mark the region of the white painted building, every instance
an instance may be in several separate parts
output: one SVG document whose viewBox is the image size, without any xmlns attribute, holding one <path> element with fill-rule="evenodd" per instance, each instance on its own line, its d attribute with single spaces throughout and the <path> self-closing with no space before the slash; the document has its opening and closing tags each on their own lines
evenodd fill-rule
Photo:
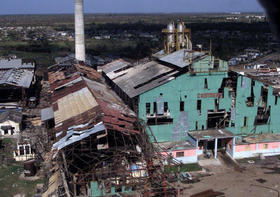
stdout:
<svg viewBox="0 0 280 197">
<path fill-rule="evenodd" d="M 22 117 L 22 113 L 14 110 L 9 110 L 0 114 L 0 133 L 3 137 L 4 136 L 18 135 L 21 129 Z"/>
<path fill-rule="evenodd" d="M 33 149 L 31 148 L 31 144 L 28 142 L 23 142 L 21 143 L 17 143 L 17 148 L 14 152 L 14 159 L 17 161 L 24 161 L 35 158 L 35 155 Z"/>
</svg>

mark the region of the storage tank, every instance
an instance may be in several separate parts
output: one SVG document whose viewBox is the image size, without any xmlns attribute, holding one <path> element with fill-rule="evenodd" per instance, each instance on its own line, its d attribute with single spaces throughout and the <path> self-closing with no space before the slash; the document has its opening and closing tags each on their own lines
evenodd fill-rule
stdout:
<svg viewBox="0 0 280 197">
<path fill-rule="evenodd" d="M 170 45 L 174 42 L 173 35 L 174 31 L 175 27 L 174 29 L 174 24 L 173 23 L 169 23 L 167 26 L 168 34 L 169 32 L 168 37 L 168 44 Z"/>
<path fill-rule="evenodd" d="M 178 42 L 179 46 L 180 46 L 184 47 L 185 45 L 183 35 L 184 26 L 182 22 L 181 22 L 177 24 L 178 40 L 179 44 Z"/>
</svg>

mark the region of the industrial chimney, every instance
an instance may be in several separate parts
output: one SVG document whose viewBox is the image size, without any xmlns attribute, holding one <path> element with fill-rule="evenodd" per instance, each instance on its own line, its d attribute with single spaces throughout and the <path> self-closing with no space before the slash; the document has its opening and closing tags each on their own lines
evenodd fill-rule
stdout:
<svg viewBox="0 0 280 197">
<path fill-rule="evenodd" d="M 85 62 L 85 43 L 84 26 L 84 15 L 83 0 L 75 0 L 75 54 L 76 60 Z"/>
</svg>

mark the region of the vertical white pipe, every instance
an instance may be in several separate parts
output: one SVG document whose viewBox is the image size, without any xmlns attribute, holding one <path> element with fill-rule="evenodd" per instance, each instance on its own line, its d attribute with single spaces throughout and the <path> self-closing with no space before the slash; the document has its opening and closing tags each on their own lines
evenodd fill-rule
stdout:
<svg viewBox="0 0 280 197">
<path fill-rule="evenodd" d="M 85 62 L 85 43 L 84 26 L 84 15 L 83 0 L 75 0 L 75 54 L 76 60 Z"/>
</svg>

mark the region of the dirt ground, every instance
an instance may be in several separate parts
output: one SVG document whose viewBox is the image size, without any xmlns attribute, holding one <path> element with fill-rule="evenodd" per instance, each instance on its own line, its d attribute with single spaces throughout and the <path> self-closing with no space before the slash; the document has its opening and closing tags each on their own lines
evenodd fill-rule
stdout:
<svg viewBox="0 0 280 197">
<path fill-rule="evenodd" d="M 204 164 L 203 168 L 210 170 L 213 175 L 201 178 L 199 182 L 192 184 L 183 185 L 187 188 L 184 192 L 183 196 L 190 196 L 197 193 L 207 190 L 212 189 L 215 191 L 224 193 L 226 197 L 279 197 L 280 185 L 280 161 L 278 157 L 269 157 L 263 160 L 255 159 L 238 161 L 239 165 L 245 169 L 241 172 L 237 170 L 233 166 L 225 165 L 222 161 L 218 162 L 214 161 L 211 165 L 211 162 Z M 255 162 L 253 164 L 249 164 L 247 160 Z"/>
</svg>

